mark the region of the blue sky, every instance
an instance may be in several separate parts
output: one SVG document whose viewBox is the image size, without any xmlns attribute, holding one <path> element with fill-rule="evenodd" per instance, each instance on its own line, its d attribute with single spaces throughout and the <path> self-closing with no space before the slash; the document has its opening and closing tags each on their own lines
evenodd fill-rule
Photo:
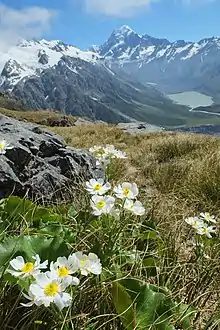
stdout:
<svg viewBox="0 0 220 330">
<path fill-rule="evenodd" d="M 68 43 L 74 44 L 81 48 L 86 48 L 93 44 L 99 44 L 103 43 L 114 29 L 124 24 L 128 25 L 140 34 L 148 34 L 157 37 L 167 38 L 171 40 L 181 39 L 190 40 L 197 40 L 206 37 L 216 35 L 220 35 L 220 22 L 219 18 L 220 8 L 220 0 L 0 0 L 0 28 L 1 32 L 0 41 L 0 45 L 15 40 L 20 37 L 26 38 L 41 37 L 52 39 L 60 39 Z"/>
</svg>

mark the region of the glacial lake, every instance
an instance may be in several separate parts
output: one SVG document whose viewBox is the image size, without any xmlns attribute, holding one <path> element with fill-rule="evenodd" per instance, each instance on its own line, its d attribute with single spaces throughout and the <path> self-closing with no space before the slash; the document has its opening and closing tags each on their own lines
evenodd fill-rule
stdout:
<svg viewBox="0 0 220 330">
<path fill-rule="evenodd" d="M 172 94 L 166 95 L 175 102 L 182 105 L 188 106 L 193 109 L 194 108 L 201 106 L 209 106 L 213 104 L 213 102 L 212 97 L 206 95 L 201 93 L 192 91 L 188 91 L 188 92 L 179 93 L 175 94 Z"/>
</svg>

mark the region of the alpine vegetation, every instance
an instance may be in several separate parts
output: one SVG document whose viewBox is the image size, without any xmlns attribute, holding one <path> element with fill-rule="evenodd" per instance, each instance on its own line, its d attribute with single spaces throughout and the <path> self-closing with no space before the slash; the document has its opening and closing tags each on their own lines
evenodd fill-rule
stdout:
<svg viewBox="0 0 220 330">
<path fill-rule="evenodd" d="M 39 255 L 33 256 L 32 259 L 36 260 L 35 263 L 29 262 L 30 261 L 25 262 L 23 257 L 19 256 L 9 262 L 12 269 L 6 271 L 16 277 L 20 277 L 27 280 L 26 284 L 28 288 L 24 297 L 31 301 L 27 303 L 22 303 L 23 306 L 30 307 L 33 305 L 49 307 L 53 302 L 60 310 L 71 305 L 72 299 L 71 294 L 65 291 L 72 285 L 77 286 L 81 283 L 78 277 L 72 276 L 75 273 L 79 272 L 83 275 L 86 276 L 91 273 L 92 274 L 101 275 L 102 267 L 99 258 L 94 253 L 90 253 L 88 256 L 79 251 L 67 257 L 58 257 L 55 263 L 51 262 L 49 270 L 42 272 L 42 269 L 47 269 L 48 260 L 44 261 L 41 265 Z"/>
<path fill-rule="evenodd" d="M 99 172 L 96 177 L 87 177 L 79 188 L 78 197 L 52 205 L 47 205 L 11 195 L 0 200 L 0 323 L 6 329 L 25 330 L 29 329 L 92 330 L 151 330 L 186 330 L 215 329 L 219 324 L 219 214 L 216 206 L 203 203 L 195 197 L 192 203 L 189 187 L 189 183 L 195 177 L 191 175 L 188 183 L 187 190 L 179 189 L 172 176 L 177 176 L 177 182 L 181 185 L 179 164 L 174 156 L 182 157 L 188 150 L 192 151 L 191 140 L 182 142 L 181 147 L 167 138 L 155 147 L 151 140 L 146 153 L 146 141 L 138 137 L 135 141 L 143 147 L 144 151 L 130 150 L 126 147 L 126 153 L 118 149 L 113 145 L 95 146 L 89 149 L 96 160 Z M 7 143 L 4 139 L 0 160 L 10 154 Z M 157 182 L 157 192 L 150 191 L 150 186 L 153 182 Z M 207 177 L 202 176 L 202 183 L 208 191 Z M 182 173 L 186 173 L 187 168 L 181 157 Z M 178 190 L 174 192 L 168 190 L 172 183 Z M 140 161 L 138 171 L 134 171 L 134 166 Z M 133 146 L 133 137 L 126 137 Z M 143 169 L 145 175 L 140 179 L 140 174 Z M 206 175 L 207 171 L 203 170 L 201 175 Z M 197 183 L 195 192 L 200 188 Z M 190 169 L 195 165 L 190 163 Z M 199 190 L 200 196 L 204 190 Z"/>
</svg>

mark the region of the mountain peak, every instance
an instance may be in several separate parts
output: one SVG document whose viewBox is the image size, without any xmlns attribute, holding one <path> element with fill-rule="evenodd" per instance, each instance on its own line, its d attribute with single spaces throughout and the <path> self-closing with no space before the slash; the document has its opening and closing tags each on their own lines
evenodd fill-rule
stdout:
<svg viewBox="0 0 220 330">
<path fill-rule="evenodd" d="M 121 27 L 115 30 L 114 30 L 113 34 L 116 35 L 127 35 L 131 33 L 135 33 L 134 32 L 128 25 L 122 25 Z"/>
</svg>

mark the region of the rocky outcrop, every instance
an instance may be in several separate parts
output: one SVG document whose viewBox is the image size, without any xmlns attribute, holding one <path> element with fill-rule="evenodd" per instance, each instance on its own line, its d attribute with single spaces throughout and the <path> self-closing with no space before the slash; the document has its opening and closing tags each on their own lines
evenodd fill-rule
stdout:
<svg viewBox="0 0 220 330">
<path fill-rule="evenodd" d="M 5 116 L 0 116 L 0 140 L 4 139 L 9 143 L 12 148 L 6 150 L 6 154 L 0 154 L 0 197 L 4 197 L 13 194 L 21 197 L 26 195 L 28 198 L 45 202 L 54 202 L 62 200 L 66 200 L 76 194 L 80 183 L 91 178 L 104 177 L 104 172 L 96 167 L 96 160 L 90 155 L 84 151 L 65 146 L 61 138 L 56 135 L 33 124 L 21 122 Z"/>
<path fill-rule="evenodd" d="M 136 135 L 137 134 L 145 134 L 150 133 L 163 131 L 165 129 L 162 127 L 158 126 L 149 124 L 145 122 L 134 122 L 130 123 L 120 123 L 116 126 L 119 128 L 123 130 L 124 132 Z"/>
</svg>

